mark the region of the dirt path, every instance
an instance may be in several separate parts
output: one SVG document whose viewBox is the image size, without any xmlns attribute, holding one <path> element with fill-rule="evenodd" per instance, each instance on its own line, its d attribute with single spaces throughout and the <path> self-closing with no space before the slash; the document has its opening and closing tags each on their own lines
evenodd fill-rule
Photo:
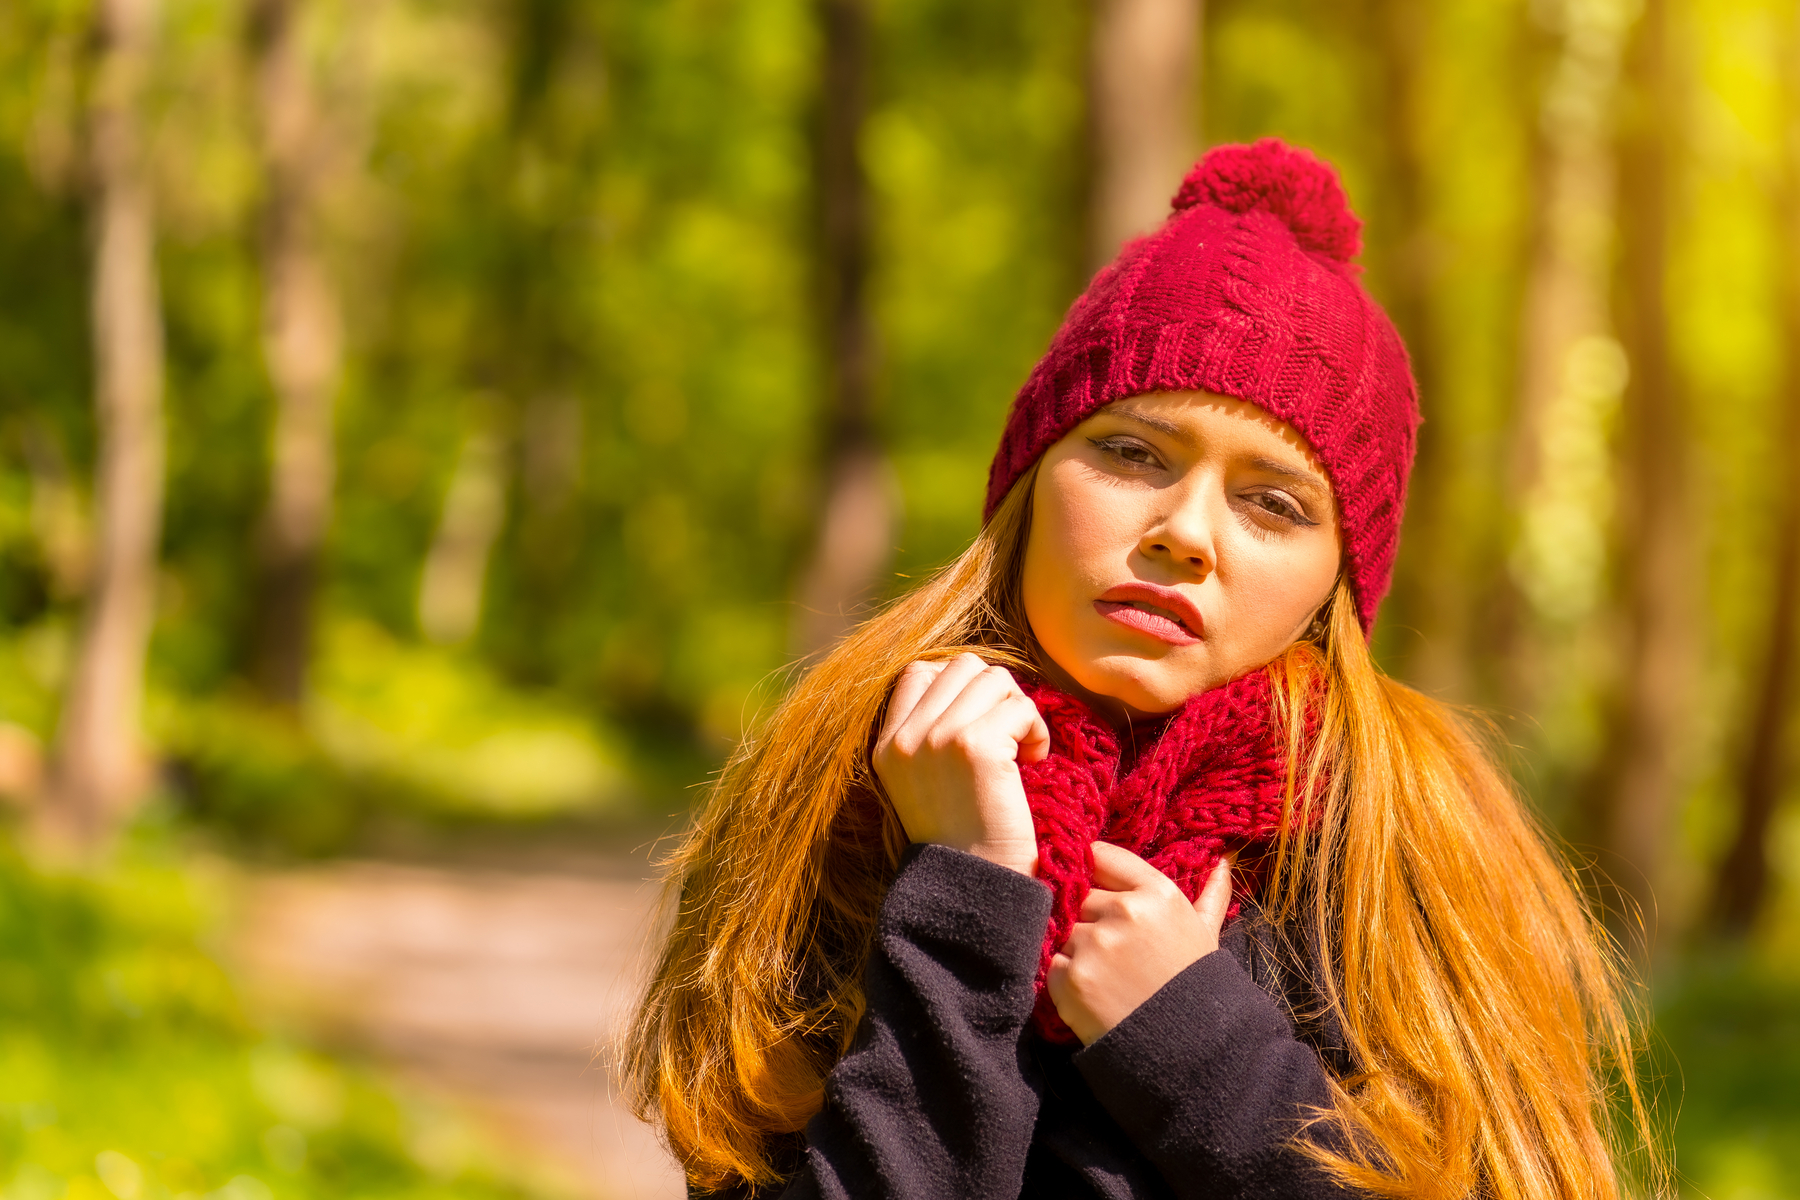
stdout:
<svg viewBox="0 0 1800 1200">
<path fill-rule="evenodd" d="M 679 1173 L 650 1131 L 618 1106 L 608 1054 L 637 987 L 658 893 L 642 856 L 620 853 L 546 871 L 354 862 L 258 876 L 251 884 L 234 951 L 251 997 L 264 1011 L 369 1050 L 415 1081 L 446 1093 L 490 1123 L 497 1134 L 561 1167 L 577 1190 L 598 1200 L 672 1200 L 683 1195 Z"/>
</svg>

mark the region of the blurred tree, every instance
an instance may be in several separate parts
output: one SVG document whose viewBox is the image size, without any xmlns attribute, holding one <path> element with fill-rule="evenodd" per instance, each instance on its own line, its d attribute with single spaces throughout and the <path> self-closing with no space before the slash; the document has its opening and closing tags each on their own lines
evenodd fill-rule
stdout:
<svg viewBox="0 0 1800 1200">
<path fill-rule="evenodd" d="M 493 241 L 487 327 L 495 336 L 481 338 L 470 375 L 477 387 L 496 390 L 501 402 L 480 401 L 467 408 L 468 431 L 445 500 L 429 566 L 461 561 L 471 619 L 482 609 L 488 549 L 511 520 L 510 569 L 518 577 L 517 614 L 552 624 L 568 621 L 577 550 L 585 534 L 579 506 L 585 413 L 576 389 L 586 364 L 584 315 L 577 299 L 581 278 L 560 264 L 565 257 L 581 262 L 584 207 L 590 204 L 605 145 L 606 75 L 580 7 L 555 0 L 514 0 L 502 9 L 506 51 L 504 141 L 477 162 L 497 161 L 500 187 L 492 192 Z M 548 646 L 540 641 L 525 678 L 553 678 L 542 662 Z M 447 559 L 435 553 L 454 544 L 465 548 Z M 571 96 L 571 77 L 592 76 Z M 440 624 L 435 633 L 449 638 L 453 631 Z M 421 617 L 428 597 L 422 581 Z M 455 570 L 431 578 L 454 578 Z"/>
<path fill-rule="evenodd" d="M 1631 201 L 1619 207 L 1618 305 L 1620 334 L 1630 367 L 1620 414 L 1620 503 L 1617 536 L 1621 573 L 1616 621 L 1625 656 L 1610 707 L 1606 746 L 1596 762 L 1592 817 L 1600 838 L 1603 873 L 1621 890 L 1629 908 L 1609 914 L 1623 926 L 1643 919 L 1646 955 L 1661 935 L 1652 927 L 1676 801 L 1683 781 L 1698 645 L 1689 431 L 1670 355 L 1667 270 L 1674 129 L 1679 128 L 1670 42 L 1671 0 L 1646 0 L 1625 52 L 1618 158 L 1619 188 Z"/>
<path fill-rule="evenodd" d="M 419 589 L 418 612 L 428 637 L 460 641 L 459 611 L 473 628 L 485 621 L 485 639 L 522 681 L 549 682 L 566 673 L 555 654 L 566 630 L 586 624 L 580 572 L 592 534 L 583 502 L 589 406 L 585 396 L 598 364 L 587 293 L 604 269 L 595 262 L 596 211 L 608 144 L 611 80 L 594 14 L 560 0 L 513 0 L 499 7 L 500 121 L 469 157 L 467 189 L 481 214 L 474 239 L 478 317 L 460 370 L 475 397 L 456 406 L 463 431 Z M 445 248 L 453 259 L 468 252 L 460 239 Z"/>
<path fill-rule="evenodd" d="M 1792 767 L 1789 733 L 1800 614 L 1800 487 L 1785 479 L 1775 493 L 1776 518 L 1773 527 L 1773 578 L 1758 668 L 1760 677 L 1753 680 L 1747 739 L 1737 771 L 1738 821 L 1731 845 L 1717 866 L 1713 900 L 1715 921 L 1728 933 L 1741 936 L 1749 932 L 1766 905 L 1770 888 L 1769 830 Z M 1778 418 L 1780 443 L 1786 463 L 1800 462 L 1800 16 L 1791 5 L 1783 15 L 1778 68 L 1781 88 L 1780 185 L 1773 195 L 1782 328 Z"/>
<path fill-rule="evenodd" d="M 418 627 L 431 641 L 456 644 L 467 639 L 478 626 L 489 557 L 504 514 L 504 483 L 496 437 L 479 425 L 467 435 L 443 503 L 441 517 L 421 574 L 418 604 Z"/>
<path fill-rule="evenodd" d="M 1204 0 L 1094 0 L 1089 67 L 1089 122 L 1092 170 L 1088 267 L 1093 272 L 1108 263 L 1126 241 L 1155 227 L 1169 213 L 1170 199 L 1197 154 L 1200 57 Z"/>
<path fill-rule="evenodd" d="M 1534 9 L 1537 21 L 1552 42 L 1550 66 L 1533 106 L 1532 225 L 1525 274 L 1517 393 L 1510 434 L 1509 484 L 1517 506 L 1496 655 L 1502 704 L 1515 713 L 1541 713 L 1551 679 L 1546 622 L 1562 631 L 1591 610 L 1600 545 L 1580 536 L 1591 483 L 1583 474 L 1586 445 L 1600 436 L 1606 405 L 1615 402 L 1621 372 L 1605 368 L 1621 361 L 1612 340 L 1608 291 L 1614 212 L 1613 108 L 1627 11 L 1619 0 L 1563 0 Z M 1566 677 L 1571 664 L 1557 662 Z"/>
<path fill-rule="evenodd" d="M 1468 626 L 1472 601 L 1469 572 L 1447 566 L 1469 539 L 1454 498 L 1461 416 L 1442 384 L 1435 290 L 1438 274 L 1428 192 L 1427 166 L 1431 152 L 1424 128 L 1428 103 L 1426 57 L 1431 51 L 1433 6 L 1417 0 L 1371 0 L 1364 14 L 1369 44 L 1376 48 L 1375 83 L 1368 101 L 1378 124 L 1383 155 L 1379 218 L 1374 226 L 1384 302 L 1407 345 L 1425 419 L 1421 426 L 1402 539 L 1410 550 L 1399 566 L 1393 615 L 1416 633 L 1406 641 L 1406 676 L 1428 691 L 1465 701 L 1471 698 L 1472 680 Z"/>
<path fill-rule="evenodd" d="M 255 0 L 250 10 L 250 35 L 265 193 L 261 238 L 264 361 L 277 400 L 269 492 L 261 529 L 252 673 L 265 698 L 281 706 L 297 706 L 304 693 L 322 541 L 330 522 L 335 473 L 333 412 L 341 369 L 342 345 L 339 308 L 322 247 L 320 192 L 328 172 L 336 168 L 347 139 L 328 126 L 302 42 L 304 0 Z"/>
<path fill-rule="evenodd" d="M 50 841 L 90 845 L 101 838 L 148 783 L 138 738 L 144 663 L 154 610 L 164 462 L 162 413 L 163 337 L 155 260 L 155 228 L 143 109 L 157 20 L 157 0 L 99 0 L 95 8 L 95 57 L 89 113 L 89 175 L 93 229 L 91 305 L 96 407 L 100 436 L 96 482 L 98 531 L 93 576 L 71 678 L 64 698 L 46 796 L 40 810 L 43 835 Z"/>
<path fill-rule="evenodd" d="M 866 292 L 870 257 L 870 220 L 868 187 L 860 155 L 860 140 L 868 108 L 870 17 L 867 0 L 818 0 L 822 63 L 814 184 L 818 227 L 818 272 L 825 354 L 824 491 L 815 545 L 799 581 L 793 643 L 799 655 L 811 655 L 831 645 L 859 619 L 858 609 L 869 600 L 892 551 L 896 501 L 892 470 L 877 435 L 872 409 L 877 345 Z"/>
</svg>

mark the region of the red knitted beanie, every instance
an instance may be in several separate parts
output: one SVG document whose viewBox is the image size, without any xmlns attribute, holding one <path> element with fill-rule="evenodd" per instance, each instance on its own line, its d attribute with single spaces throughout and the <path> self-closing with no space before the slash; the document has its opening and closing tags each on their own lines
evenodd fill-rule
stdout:
<svg viewBox="0 0 1800 1200">
<path fill-rule="evenodd" d="M 1360 230 L 1333 169 L 1308 153 L 1269 138 L 1252 145 L 1223 145 L 1212 150 L 1190 171 L 1173 200 L 1173 212 L 1160 229 L 1125 246 L 1078 300 L 1018 395 L 991 467 L 984 520 L 1046 449 L 1103 405 L 1123 397 L 1159 391 L 1206 391 L 1250 401 L 1294 427 L 1307 440 L 1328 474 L 1338 505 L 1347 572 L 1366 634 L 1389 586 L 1418 424 L 1416 389 L 1404 347 L 1392 323 L 1356 280 Z"/>
</svg>

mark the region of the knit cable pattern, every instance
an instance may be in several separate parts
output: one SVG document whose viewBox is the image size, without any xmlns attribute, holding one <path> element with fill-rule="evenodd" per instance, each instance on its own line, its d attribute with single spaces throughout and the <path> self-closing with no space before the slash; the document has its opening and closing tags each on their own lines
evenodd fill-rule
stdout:
<svg viewBox="0 0 1800 1200">
<path fill-rule="evenodd" d="M 1269 675 L 1263 669 L 1191 698 L 1129 764 L 1116 732 L 1077 699 L 1038 682 L 1024 685 L 1050 729 L 1052 749 L 1044 761 L 1020 766 L 1038 841 L 1040 878 L 1053 889 L 1053 909 L 1038 972 L 1034 1022 L 1042 1037 L 1067 1044 L 1076 1037 L 1057 1013 L 1045 986 L 1051 959 L 1071 933 L 1095 877 L 1091 842 L 1103 840 L 1129 849 L 1166 874 L 1190 900 L 1197 897 L 1213 867 L 1230 848 L 1266 842 L 1280 830 L 1286 777 L 1286 744 L 1273 713 Z M 1250 872 L 1236 872 L 1233 897 L 1249 894 L 1256 882 Z"/>
</svg>

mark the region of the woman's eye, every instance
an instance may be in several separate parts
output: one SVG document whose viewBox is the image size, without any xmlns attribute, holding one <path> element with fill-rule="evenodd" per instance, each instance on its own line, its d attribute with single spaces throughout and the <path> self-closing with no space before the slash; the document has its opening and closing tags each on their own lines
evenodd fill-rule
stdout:
<svg viewBox="0 0 1800 1200">
<path fill-rule="evenodd" d="M 1312 524 L 1297 504 L 1290 498 L 1280 492 L 1259 492 L 1252 495 L 1253 502 L 1271 514 L 1297 524 Z"/>
<path fill-rule="evenodd" d="M 1135 467 L 1143 467 L 1154 468 L 1162 465 L 1152 450 L 1142 443 L 1132 439 L 1112 439 L 1092 439 L 1090 443 L 1107 455 L 1122 463 Z"/>
</svg>

